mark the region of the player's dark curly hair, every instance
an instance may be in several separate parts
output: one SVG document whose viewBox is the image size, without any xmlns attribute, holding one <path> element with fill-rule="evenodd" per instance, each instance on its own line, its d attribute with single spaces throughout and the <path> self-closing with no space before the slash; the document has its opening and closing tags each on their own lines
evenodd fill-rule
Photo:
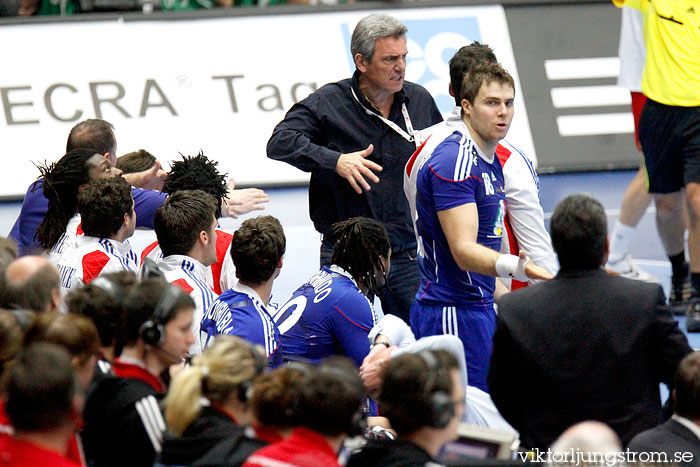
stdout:
<svg viewBox="0 0 700 467">
<path fill-rule="evenodd" d="M 383 268 L 380 257 L 385 257 L 390 248 L 390 244 L 387 232 L 383 224 L 373 219 L 362 217 L 356 217 L 333 225 L 333 232 L 337 240 L 334 248 L 331 262 L 349 272 L 355 281 L 364 284 L 370 292 L 376 292 L 376 285 L 375 268 Z"/>
<path fill-rule="evenodd" d="M 77 195 L 80 186 L 89 181 L 89 169 L 88 160 L 98 153 L 95 149 L 76 149 L 67 153 L 57 162 L 37 166 L 43 179 L 34 184 L 33 191 L 43 185 L 43 194 L 49 201 L 47 213 L 37 229 L 36 236 L 41 246 L 46 249 L 51 249 L 58 241 L 66 229 L 68 222 L 77 211 Z"/>
<path fill-rule="evenodd" d="M 240 281 L 254 285 L 258 285 L 271 278 L 286 250 L 286 238 L 282 227 L 278 219 L 272 216 L 260 216 L 245 221 L 233 235 L 230 253 L 236 269 L 236 274 Z"/>
<path fill-rule="evenodd" d="M 121 177 L 107 179 L 93 180 L 85 184 L 80 188 L 77 199 L 77 209 L 81 216 L 82 231 L 87 235 L 95 237 L 108 238 L 117 233 L 124 223 L 124 215 L 133 213 L 133 201 L 131 193 L 131 187 L 127 181 Z"/>
<path fill-rule="evenodd" d="M 227 189 L 226 174 L 220 174 L 217 168 L 218 162 L 208 159 L 201 150 L 196 156 L 185 156 L 181 154 L 182 160 L 172 162 L 170 171 L 164 182 L 162 192 L 170 194 L 179 190 L 193 190 L 198 189 L 210 194 L 220 201 L 226 198 Z M 217 218 L 222 216 L 219 207 L 216 214 Z"/>
</svg>

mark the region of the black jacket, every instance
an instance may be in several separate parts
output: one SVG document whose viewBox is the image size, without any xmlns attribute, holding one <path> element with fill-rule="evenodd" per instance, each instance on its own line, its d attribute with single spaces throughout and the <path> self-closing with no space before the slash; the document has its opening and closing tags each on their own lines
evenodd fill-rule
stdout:
<svg viewBox="0 0 700 467">
<path fill-rule="evenodd" d="M 138 379 L 111 377 L 101 379 L 87 398 L 83 414 L 85 425 L 81 435 L 88 464 L 95 467 L 152 466 L 165 426 L 159 404 L 162 395 L 146 382 Z"/>
<path fill-rule="evenodd" d="M 561 271 L 554 279 L 507 294 L 500 300 L 489 378 L 490 395 L 501 414 L 519 433 L 523 447 L 546 449 L 565 429 L 578 422 L 586 420 L 597 420 L 612 426 L 625 445 L 638 433 L 662 422 L 659 386 L 661 382 L 671 386 L 679 361 L 692 350 L 667 306 L 663 292 L 659 285 L 608 275 L 601 269 L 581 271 Z"/>
<path fill-rule="evenodd" d="M 368 115 L 364 108 L 373 109 L 360 90 L 357 70 L 352 78 L 325 85 L 290 109 L 281 123 L 275 128 L 267 146 L 268 157 L 288 163 L 311 174 L 309 189 L 310 216 L 318 232 L 330 237 L 332 224 L 359 216 L 367 217 L 380 221 L 386 226 L 393 249 L 415 248 L 416 244 L 408 203 L 403 191 L 403 173 L 406 162 L 416 149 L 415 144 L 405 139 L 375 115 Z M 403 89 L 396 94 L 388 119 L 406 131 L 406 125 L 402 112 L 402 103 L 406 104 L 411 123 L 415 130 L 425 129 L 443 120 L 431 95 L 420 85 L 404 81 Z M 340 154 L 365 150 L 372 143 L 375 150 L 366 158 L 384 167 L 378 175 L 380 182 L 376 185 L 370 182 L 371 190 L 358 195 L 347 181 L 334 172 Z"/>
<path fill-rule="evenodd" d="M 421 467 L 429 465 L 434 467 L 440 465 L 436 463 L 428 453 L 416 445 L 410 442 L 402 440 L 382 440 L 368 442 L 360 451 L 352 455 L 349 460 L 346 467 Z"/>
<path fill-rule="evenodd" d="M 239 467 L 256 451 L 269 444 L 268 443 L 253 436 L 246 427 L 237 426 L 232 433 L 209 450 L 209 452 L 198 460 L 192 463 L 192 467 Z"/>
<path fill-rule="evenodd" d="M 164 465 L 190 465 L 208 453 L 216 444 L 240 430 L 237 424 L 225 414 L 210 407 L 203 407 L 202 412 L 193 420 L 180 437 L 168 433 L 164 437 L 162 451 L 160 455 L 160 463 Z"/>
<path fill-rule="evenodd" d="M 641 453 L 665 453 L 669 462 L 675 462 L 679 465 L 690 466 L 696 467 L 700 466 L 700 441 L 694 433 L 682 424 L 673 419 L 667 421 L 663 424 L 652 429 L 641 433 L 634 437 L 628 447 L 630 451 Z"/>
</svg>

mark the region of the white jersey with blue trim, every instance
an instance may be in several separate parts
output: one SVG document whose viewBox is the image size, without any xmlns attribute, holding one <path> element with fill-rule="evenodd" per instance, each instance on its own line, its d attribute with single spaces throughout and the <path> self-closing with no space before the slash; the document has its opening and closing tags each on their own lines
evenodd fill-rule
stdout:
<svg viewBox="0 0 700 467">
<path fill-rule="evenodd" d="M 126 270 L 136 273 L 138 261 L 136 254 L 132 250 L 128 240 L 121 242 L 114 240 L 83 235 L 79 235 L 69 244 L 65 244 L 57 266 L 61 280 L 61 291 L 64 296 L 72 289 L 84 286 L 100 275 L 106 273 Z"/>
<path fill-rule="evenodd" d="M 546 269 L 554 275 L 559 269 L 557 260 L 551 245 L 551 240 L 544 223 L 544 215 L 539 196 L 539 180 L 534 162 L 522 151 L 505 140 L 500 140 L 496 152 L 500 159 L 504 176 L 507 213 L 509 218 L 506 228 L 509 238 L 504 239 L 501 252 L 508 253 L 513 245 L 518 249 L 522 249 L 534 263 Z M 417 238 L 416 184 L 416 180 L 419 168 L 429 159 L 437 146 L 455 131 L 469 135 L 468 130 L 461 117 L 461 107 L 455 106 L 452 112 L 445 121 L 420 131 L 417 136 L 421 146 L 408 161 L 404 174 L 404 191 L 409 203 L 415 232 Z M 421 246 L 419 241 L 419 255 Z"/>
<path fill-rule="evenodd" d="M 204 333 L 200 329 L 202 320 L 206 311 L 218 297 L 207 282 L 207 269 L 202 263 L 191 257 L 183 255 L 171 255 L 160 259 L 157 263 L 157 267 L 164 275 L 167 282 L 177 285 L 187 292 L 195 303 L 195 309 L 192 329 L 196 342 L 190 347 L 190 354 L 199 354 L 203 351 L 202 341 Z"/>
<path fill-rule="evenodd" d="M 456 131 L 437 146 L 430 157 L 419 167 L 416 182 L 417 229 L 424 254 L 419 257 L 421 283 L 415 298 L 423 305 L 468 305 L 475 301 L 492 304 L 496 278 L 460 269 L 455 261 L 438 218 L 438 212 L 473 203 L 477 206 L 478 219 L 477 243 L 497 251 L 501 249 L 505 220 L 505 199 L 504 178 L 499 160 L 493 153 L 490 158 L 482 153 L 474 141 L 467 135 Z"/>
<path fill-rule="evenodd" d="M 253 289 L 239 282 L 230 289 L 221 294 L 218 298 L 208 309 L 201 325 L 204 347 L 212 344 L 216 335 L 223 334 L 235 335 L 264 348 L 271 367 L 279 366 L 282 362 L 282 353 L 280 349 L 280 332 L 272 317 L 276 309 L 268 307 Z"/>
<path fill-rule="evenodd" d="M 64 251 L 75 248 L 75 242 L 79 234 L 82 235 L 81 224 L 81 215 L 77 212 L 69 221 L 66 228 L 66 232 L 64 232 L 57 242 L 50 250 L 48 254 L 48 258 L 54 265 L 58 265 Z"/>
<path fill-rule="evenodd" d="M 502 245 L 501 253 L 517 255 L 520 249 L 524 250 L 531 261 L 554 275 L 559 271 L 559 264 L 551 244 L 551 238 L 545 227 L 544 212 L 541 205 L 539 193 L 539 179 L 532 161 L 527 155 L 504 139 L 499 142 L 496 152 L 502 167 L 504 178 L 507 213 L 506 231 L 509 237 Z M 532 284 L 539 281 L 531 280 Z"/>
<path fill-rule="evenodd" d="M 216 245 L 217 261 L 210 266 L 206 267 L 207 277 L 207 281 L 217 295 L 232 287 L 237 281 L 234 264 L 230 254 L 230 250 L 232 235 L 218 228 L 215 230 L 216 236 Z M 157 240 L 143 248 L 140 258 L 140 268 L 143 269 L 144 260 L 148 259 L 156 263 L 163 257 L 161 249 Z"/>
<path fill-rule="evenodd" d="M 350 274 L 337 265 L 324 267 L 294 292 L 289 300 L 281 306 L 273 317 L 280 331 L 285 360 L 301 360 L 316 363 L 331 355 L 343 355 L 352 359 L 359 368 L 369 352 L 368 334 L 378 321 L 377 313 L 367 298 L 361 291 Z"/>
</svg>

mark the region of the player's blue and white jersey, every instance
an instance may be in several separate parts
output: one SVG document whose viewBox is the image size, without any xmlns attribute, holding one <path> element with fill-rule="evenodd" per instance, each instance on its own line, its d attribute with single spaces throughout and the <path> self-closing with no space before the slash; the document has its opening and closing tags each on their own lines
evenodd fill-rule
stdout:
<svg viewBox="0 0 700 467">
<path fill-rule="evenodd" d="M 498 158 L 493 155 L 490 160 L 479 154 L 479 149 L 471 138 L 457 131 L 442 142 L 422 164 L 417 177 L 416 209 L 418 215 L 417 227 L 424 254 L 419 256 L 421 283 L 415 299 L 426 305 L 467 305 L 475 300 L 492 303 L 496 278 L 461 270 L 454 259 L 436 213 L 470 203 L 475 203 L 478 211 L 478 227 L 477 242 L 496 251 L 500 250 L 504 227 L 504 219 L 506 211 L 503 172 Z"/>
<path fill-rule="evenodd" d="M 375 310 L 369 301 L 362 293 L 349 273 L 333 264 L 330 268 L 324 267 L 294 292 L 289 300 L 279 308 L 274 318 L 281 334 L 284 360 L 302 360 L 316 363 L 329 355 L 345 355 L 354 361 L 359 367 L 369 351 L 368 334 L 378 320 Z"/>
<path fill-rule="evenodd" d="M 282 363 L 282 353 L 280 349 L 280 333 L 272 317 L 270 312 L 258 295 L 253 289 L 238 282 L 230 289 L 221 294 L 206 312 L 201 324 L 202 333 L 207 335 L 203 347 L 210 346 L 217 334 L 228 334 L 240 337 L 252 343 L 264 347 L 270 367 L 276 367 Z"/>
<path fill-rule="evenodd" d="M 193 333 L 195 337 L 195 342 L 190 348 L 190 353 L 194 355 L 201 353 L 203 348 L 202 341 L 205 337 L 201 331 L 200 324 L 206 312 L 212 304 L 217 296 L 206 280 L 206 268 L 202 263 L 191 257 L 183 255 L 170 255 L 157 261 L 157 267 L 163 274 L 167 282 L 178 286 L 188 293 L 195 303 L 195 308 L 193 320 Z"/>
</svg>

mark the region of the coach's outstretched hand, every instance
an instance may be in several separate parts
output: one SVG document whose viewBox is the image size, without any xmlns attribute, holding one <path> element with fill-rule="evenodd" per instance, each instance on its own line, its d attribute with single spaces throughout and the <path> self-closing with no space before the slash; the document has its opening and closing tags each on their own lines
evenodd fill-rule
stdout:
<svg viewBox="0 0 700 467">
<path fill-rule="evenodd" d="M 341 154 L 337 162 L 335 170 L 338 174 L 347 180 L 358 194 L 362 194 L 362 189 L 368 191 L 372 189 L 367 181 L 368 180 L 378 184 L 379 178 L 372 171 L 382 172 L 382 167 L 376 163 L 366 159 L 373 151 L 374 147 L 371 143 L 365 150 L 355 152 L 346 154 Z"/>
<path fill-rule="evenodd" d="M 235 181 L 230 179 L 227 194 L 227 198 L 222 201 L 222 215 L 226 217 L 239 218 L 237 217 L 255 210 L 265 210 L 263 204 L 269 202 L 269 196 L 262 190 L 257 188 L 235 189 Z"/>
</svg>

